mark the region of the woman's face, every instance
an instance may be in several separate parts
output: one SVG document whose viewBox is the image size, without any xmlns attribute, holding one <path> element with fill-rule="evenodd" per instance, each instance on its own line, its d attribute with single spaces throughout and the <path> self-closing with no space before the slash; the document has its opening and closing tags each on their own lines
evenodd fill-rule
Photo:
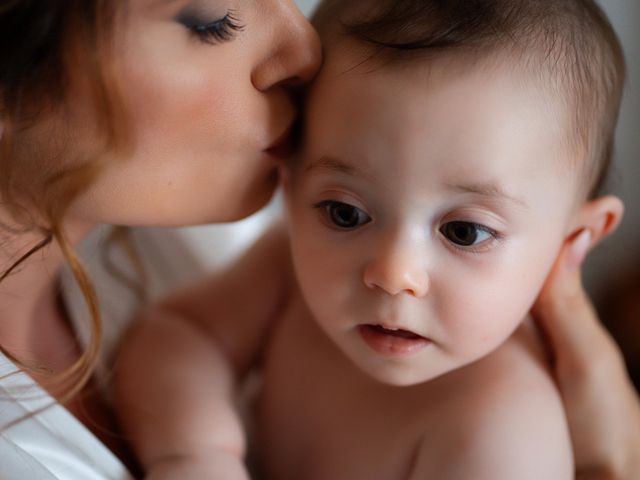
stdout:
<svg viewBox="0 0 640 480">
<path fill-rule="evenodd" d="M 130 0 L 116 23 L 114 75 L 127 116 L 131 147 L 124 153 L 109 153 L 98 179 L 75 201 L 69 213 L 71 220 L 132 225 L 182 225 L 235 220 L 255 211 L 269 199 L 276 182 L 276 157 L 270 150 L 287 133 L 296 113 L 286 91 L 287 85 L 308 81 L 315 73 L 320 63 L 320 47 L 317 35 L 291 0 Z M 84 131 L 80 114 L 78 132 Z M 82 94 L 78 94 L 78 103 L 83 101 Z"/>
</svg>

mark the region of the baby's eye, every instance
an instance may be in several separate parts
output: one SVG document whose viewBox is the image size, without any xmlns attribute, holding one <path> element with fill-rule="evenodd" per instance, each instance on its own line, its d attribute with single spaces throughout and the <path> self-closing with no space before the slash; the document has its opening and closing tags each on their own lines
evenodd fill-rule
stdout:
<svg viewBox="0 0 640 480">
<path fill-rule="evenodd" d="M 497 234 L 496 232 L 484 226 L 470 222 L 456 221 L 452 221 L 445 224 L 441 227 L 440 231 L 446 238 L 457 246 L 468 247 L 475 246 L 493 238 L 496 238 Z"/>
<path fill-rule="evenodd" d="M 350 230 L 371 222 L 371 217 L 364 211 L 354 206 L 338 201 L 328 200 L 316 204 L 315 207 L 323 210 L 326 217 L 329 222 L 340 229 Z"/>
</svg>

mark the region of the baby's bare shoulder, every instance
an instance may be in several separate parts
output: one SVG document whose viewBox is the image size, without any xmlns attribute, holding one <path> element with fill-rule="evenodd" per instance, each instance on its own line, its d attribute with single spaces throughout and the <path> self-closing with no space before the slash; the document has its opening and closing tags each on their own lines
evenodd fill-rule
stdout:
<svg viewBox="0 0 640 480">
<path fill-rule="evenodd" d="M 425 432 L 417 452 L 414 473 L 410 480 L 429 478 L 449 479 L 472 478 L 477 480 L 538 479 L 542 478 L 573 479 L 573 465 L 570 439 L 560 396 L 546 367 L 543 353 L 535 336 L 527 327 L 523 327 L 507 342 L 491 355 L 444 378 L 442 382 L 450 401 L 443 404 L 443 413 L 439 418 L 440 425 L 435 429 L 439 438 L 433 438 L 434 425 L 425 425 Z"/>
</svg>

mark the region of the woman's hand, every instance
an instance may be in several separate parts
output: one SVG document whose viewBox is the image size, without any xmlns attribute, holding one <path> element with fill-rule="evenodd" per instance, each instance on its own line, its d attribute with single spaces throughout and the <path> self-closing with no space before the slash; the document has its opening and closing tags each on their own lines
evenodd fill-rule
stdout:
<svg viewBox="0 0 640 480">
<path fill-rule="evenodd" d="M 604 479 L 631 480 L 640 478 L 640 400 L 630 380 L 620 351 L 611 337 L 599 321 L 596 313 L 582 286 L 580 268 L 591 243 L 590 232 L 586 229 L 565 245 L 531 312 L 547 339 L 553 360 L 553 370 L 564 402 L 574 449 L 576 465 L 576 478 L 581 479 Z"/>
</svg>

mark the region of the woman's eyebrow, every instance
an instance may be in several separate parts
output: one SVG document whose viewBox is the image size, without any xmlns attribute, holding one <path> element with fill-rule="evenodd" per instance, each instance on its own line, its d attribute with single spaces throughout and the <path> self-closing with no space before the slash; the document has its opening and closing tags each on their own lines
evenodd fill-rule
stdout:
<svg viewBox="0 0 640 480">
<path fill-rule="evenodd" d="M 153 9 L 155 9 L 167 7 L 174 5 L 183 4 L 188 2 L 185 0 L 151 0 L 150 4 L 148 5 Z"/>
<path fill-rule="evenodd" d="M 530 208 L 522 199 L 513 196 L 507 193 L 498 185 L 492 182 L 487 182 L 485 183 L 461 184 L 446 184 L 445 187 L 450 190 L 461 193 L 468 193 L 492 199 L 499 199 L 506 200 L 525 208 Z"/>
</svg>

